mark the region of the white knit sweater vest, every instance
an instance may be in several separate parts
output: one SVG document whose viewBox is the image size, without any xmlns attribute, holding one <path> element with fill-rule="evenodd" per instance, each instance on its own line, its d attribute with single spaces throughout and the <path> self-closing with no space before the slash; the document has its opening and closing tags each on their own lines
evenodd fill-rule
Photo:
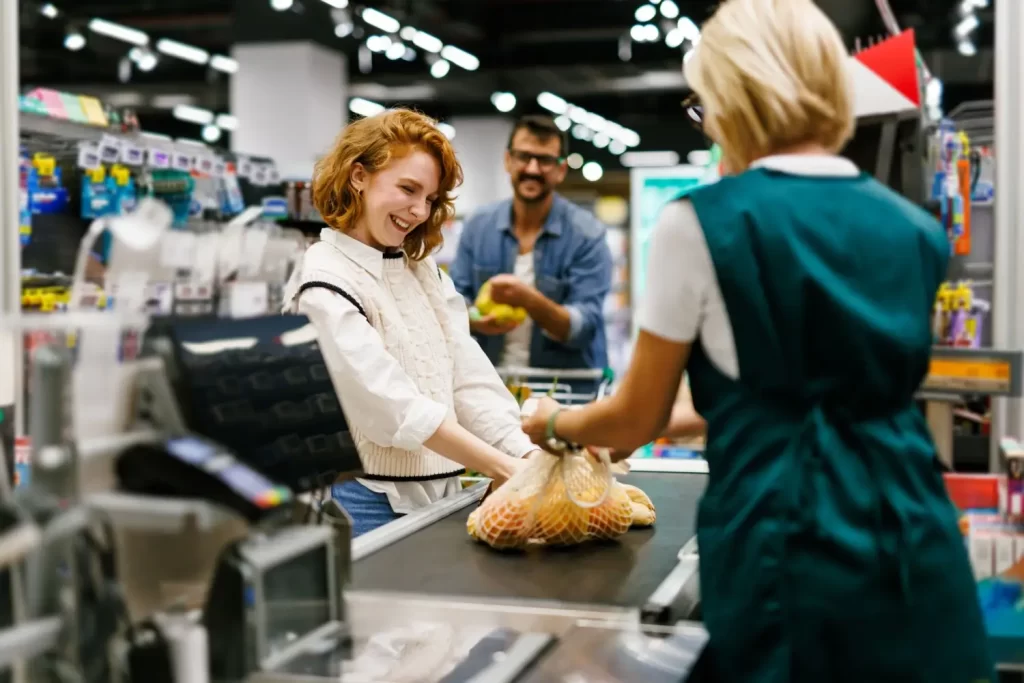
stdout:
<svg viewBox="0 0 1024 683">
<path fill-rule="evenodd" d="M 454 416 L 454 362 L 449 345 L 452 333 L 439 271 L 432 257 L 416 262 L 402 257 L 383 260 L 383 277 L 379 280 L 358 266 L 339 274 L 320 269 L 303 269 L 302 283 L 325 282 L 340 288 L 360 303 L 370 323 L 380 335 L 386 348 L 424 395 L 449 407 L 450 414 Z M 370 440 L 350 421 L 349 426 L 363 465 L 366 478 L 397 481 L 439 479 L 463 473 L 462 466 L 426 448 L 416 452 L 378 445 Z M 318 243 L 309 249 L 331 249 L 329 245 Z"/>
</svg>

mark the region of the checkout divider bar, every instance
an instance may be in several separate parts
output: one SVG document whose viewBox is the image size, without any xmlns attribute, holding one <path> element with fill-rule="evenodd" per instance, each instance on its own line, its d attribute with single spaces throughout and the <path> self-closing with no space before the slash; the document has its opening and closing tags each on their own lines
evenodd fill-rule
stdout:
<svg viewBox="0 0 1024 683">
<path fill-rule="evenodd" d="M 352 553 L 351 558 L 354 563 L 415 533 L 448 516 L 475 504 L 484 496 L 490 483 L 489 480 L 476 483 L 453 496 L 446 498 L 356 538 L 352 542 Z"/>
</svg>

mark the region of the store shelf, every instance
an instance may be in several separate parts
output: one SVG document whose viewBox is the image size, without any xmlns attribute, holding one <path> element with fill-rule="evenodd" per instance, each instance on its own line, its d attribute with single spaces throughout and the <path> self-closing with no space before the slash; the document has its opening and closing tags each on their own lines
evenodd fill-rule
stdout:
<svg viewBox="0 0 1024 683">
<path fill-rule="evenodd" d="M 119 138 L 136 140 L 139 136 L 135 134 L 127 134 L 115 128 L 99 126 L 25 112 L 21 112 L 19 118 L 19 126 L 21 133 L 30 133 L 54 136 L 74 141 L 98 141 L 105 135 L 111 135 Z"/>
</svg>

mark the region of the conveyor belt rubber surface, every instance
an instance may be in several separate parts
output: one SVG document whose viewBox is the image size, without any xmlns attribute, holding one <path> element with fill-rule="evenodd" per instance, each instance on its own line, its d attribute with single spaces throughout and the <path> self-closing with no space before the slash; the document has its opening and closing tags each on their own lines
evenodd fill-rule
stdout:
<svg viewBox="0 0 1024 683">
<path fill-rule="evenodd" d="M 472 540 L 466 533 L 466 519 L 474 507 L 466 508 L 353 564 L 352 589 L 359 591 L 398 591 L 497 599 L 553 600 L 583 604 L 602 604 L 625 608 L 640 607 L 676 565 L 678 552 L 695 534 L 697 504 L 706 484 L 707 475 L 659 473 L 634 473 L 619 479 L 639 487 L 649 495 L 657 509 L 657 524 L 651 529 L 633 529 L 617 542 L 589 543 L 573 548 L 536 548 L 523 552 L 498 552 Z"/>
</svg>

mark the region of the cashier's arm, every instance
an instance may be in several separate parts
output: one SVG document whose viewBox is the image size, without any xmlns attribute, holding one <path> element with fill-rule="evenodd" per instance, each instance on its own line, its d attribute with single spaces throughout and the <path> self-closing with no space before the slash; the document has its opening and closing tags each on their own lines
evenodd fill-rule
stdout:
<svg viewBox="0 0 1024 683">
<path fill-rule="evenodd" d="M 620 386 L 609 399 L 590 405 L 583 409 L 562 411 L 557 417 L 555 431 L 558 436 L 569 441 L 608 448 L 615 452 L 626 456 L 634 450 L 662 435 L 669 423 L 691 347 L 691 343 L 677 343 L 641 329 L 634 349 L 631 363 Z"/>
</svg>

